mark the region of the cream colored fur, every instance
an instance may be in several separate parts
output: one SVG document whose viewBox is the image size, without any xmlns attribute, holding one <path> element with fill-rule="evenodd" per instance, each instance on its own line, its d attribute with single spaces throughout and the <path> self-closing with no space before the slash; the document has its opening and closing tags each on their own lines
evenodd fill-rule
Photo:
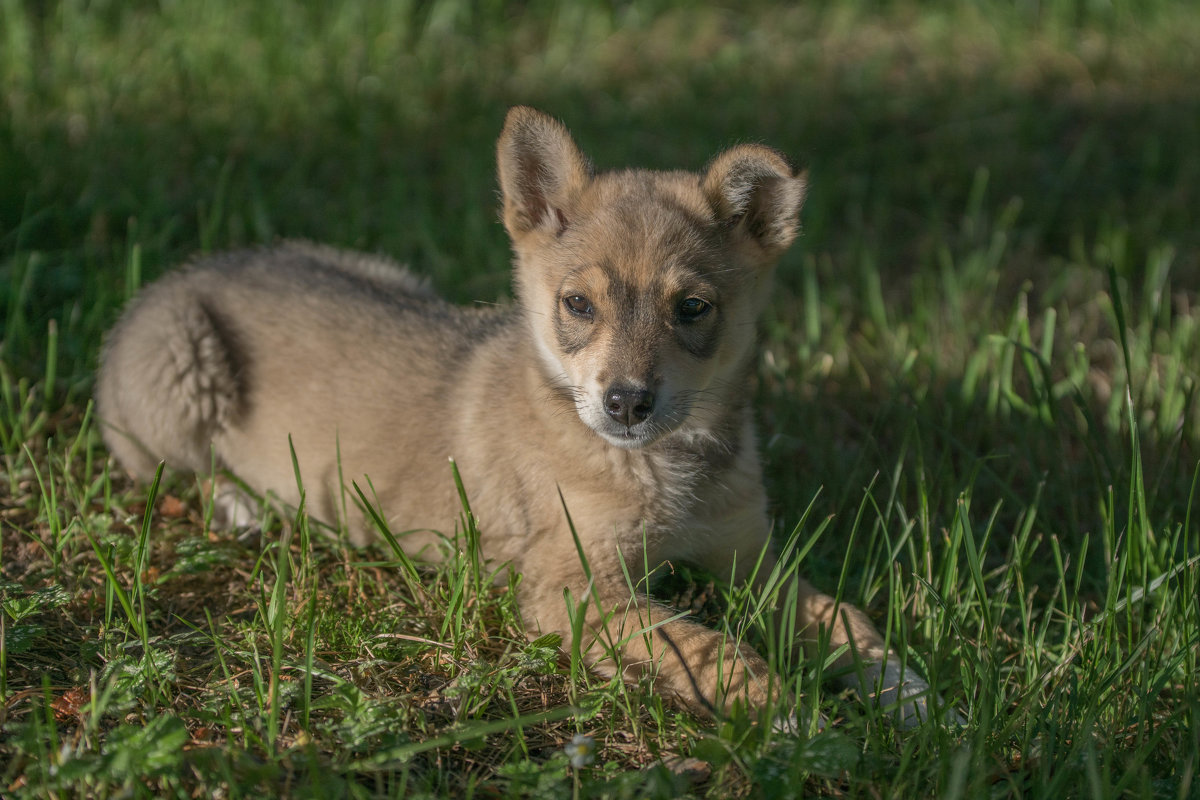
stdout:
<svg viewBox="0 0 1200 800">
<path fill-rule="evenodd" d="M 760 465 L 749 407 L 757 347 L 756 322 L 769 297 L 774 264 L 795 238 L 806 185 L 776 150 L 745 144 L 722 153 L 701 173 L 632 170 L 596 175 L 562 124 L 530 108 L 511 110 L 497 146 L 504 219 L 514 248 L 517 304 L 510 310 L 460 308 L 445 303 L 407 271 L 382 259 L 297 243 L 206 258 L 147 287 L 109 335 L 96 389 L 110 451 L 137 477 L 147 478 L 161 459 L 176 468 L 206 472 L 212 457 L 259 492 L 298 503 L 288 436 L 295 447 L 311 513 L 333 524 L 342 519 L 346 486 L 368 475 L 393 531 L 418 530 L 402 540 L 413 555 L 437 556 L 438 532 L 453 533 L 461 511 L 447 461 L 456 460 L 479 523 L 483 556 L 522 572 L 519 602 L 529 630 L 571 634 L 564 589 L 577 599 L 591 597 L 582 648 L 596 671 L 655 675 L 658 687 L 700 710 L 719 711 L 739 699 L 761 707 L 771 691 L 768 668 L 759 655 L 629 587 L 661 564 L 683 560 L 744 581 L 765 549 L 755 580 L 761 587 L 775 566 Z M 874 627 L 859 609 L 840 605 L 797 578 L 795 618 L 776 621 L 810 644 L 825 629 L 832 649 L 853 642 L 869 678 L 883 676 L 905 723 L 927 715 L 927 686 L 915 675 L 903 682 Z M 374 534 L 352 500 L 344 521 L 358 543 Z M 564 501 L 583 547 L 590 581 L 568 524 Z"/>
</svg>

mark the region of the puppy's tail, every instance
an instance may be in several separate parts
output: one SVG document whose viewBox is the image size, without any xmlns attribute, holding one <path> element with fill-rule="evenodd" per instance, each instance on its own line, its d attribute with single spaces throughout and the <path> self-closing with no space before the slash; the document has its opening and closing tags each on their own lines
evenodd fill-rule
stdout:
<svg viewBox="0 0 1200 800">
<path fill-rule="evenodd" d="M 234 331 L 204 298 L 185 272 L 155 284 L 127 310 L 105 343 L 96 388 L 96 407 L 106 445 L 128 471 L 142 480 L 152 477 L 159 461 L 165 460 L 174 469 L 209 470 L 213 438 L 239 409 L 245 377 Z"/>
</svg>

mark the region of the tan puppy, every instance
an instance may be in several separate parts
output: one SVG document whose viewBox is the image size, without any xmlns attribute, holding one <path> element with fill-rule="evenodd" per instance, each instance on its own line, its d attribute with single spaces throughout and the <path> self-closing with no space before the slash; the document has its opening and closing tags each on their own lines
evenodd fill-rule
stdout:
<svg viewBox="0 0 1200 800">
<path fill-rule="evenodd" d="M 749 400 L 759 344 L 755 325 L 771 291 L 773 266 L 795 238 L 806 185 L 777 151 L 745 144 L 720 153 L 702 173 L 630 170 L 597 175 L 560 122 L 521 106 L 510 111 L 497 147 L 504 219 L 515 253 L 516 306 L 510 310 L 458 308 L 439 299 L 411 274 L 386 260 L 301 243 L 207 258 L 148 287 L 108 336 L 96 396 L 108 446 L 126 468 L 145 479 L 163 458 L 172 467 L 207 472 L 212 457 L 259 492 L 295 505 L 299 500 L 289 445 L 293 441 L 311 512 L 328 523 L 344 522 L 358 543 L 374 535 L 346 486 L 369 475 L 391 529 L 454 532 L 461 510 L 446 459 L 456 460 L 479 524 L 483 557 L 523 573 L 519 603 L 529 629 L 572 636 L 564 588 L 576 599 L 590 598 L 581 649 L 600 673 L 655 674 L 658 686 L 699 709 L 718 711 L 740 698 L 758 707 L 768 702 L 769 669 L 757 653 L 645 596 L 646 574 L 668 561 L 690 561 L 717 574 L 766 586 L 775 566 Z M 860 662 L 848 680 L 867 677 L 866 693 L 898 706 L 904 724 L 928 715 L 928 686 L 917 677 L 903 678 L 866 615 L 794 579 L 793 619 L 776 621 L 802 644 L 824 632 L 832 649 L 852 643 Z M 413 555 L 436 556 L 439 536 L 421 531 L 401 539 Z M 232 524 L 246 519 L 234 502 L 224 511 Z M 587 562 L 581 561 L 564 502 Z M 839 663 L 855 665 L 850 647 Z"/>
</svg>

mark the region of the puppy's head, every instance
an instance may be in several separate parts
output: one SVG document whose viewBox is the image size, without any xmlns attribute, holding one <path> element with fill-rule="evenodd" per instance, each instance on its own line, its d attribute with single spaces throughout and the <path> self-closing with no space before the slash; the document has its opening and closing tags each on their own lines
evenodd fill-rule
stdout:
<svg viewBox="0 0 1200 800">
<path fill-rule="evenodd" d="M 675 431 L 708 434 L 745 402 L 746 376 L 754 361 L 757 318 L 767 298 L 773 265 L 796 237 L 805 184 L 778 152 L 764 146 L 740 145 L 717 156 L 702 174 L 630 170 L 596 175 L 561 123 L 531 108 L 512 108 L 497 146 L 504 222 L 514 245 L 517 293 L 551 384 L 572 401 L 581 421 L 610 443 L 625 448 L 641 447 Z"/>
</svg>

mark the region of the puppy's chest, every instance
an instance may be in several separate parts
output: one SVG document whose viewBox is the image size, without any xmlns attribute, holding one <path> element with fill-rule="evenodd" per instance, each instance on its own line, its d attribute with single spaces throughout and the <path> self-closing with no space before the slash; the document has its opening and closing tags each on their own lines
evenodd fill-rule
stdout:
<svg viewBox="0 0 1200 800">
<path fill-rule="evenodd" d="M 643 510 L 648 522 L 652 520 L 664 523 L 688 513 L 698 494 L 710 481 L 711 469 L 705 470 L 706 463 L 701 454 L 680 449 L 665 449 L 655 452 L 620 452 L 611 467 L 615 484 Z"/>
<path fill-rule="evenodd" d="M 632 459 L 624 480 L 626 521 L 617 527 L 622 547 L 630 551 L 644 547 L 650 555 L 661 554 L 665 557 L 680 557 L 687 541 L 698 537 L 706 539 L 714 534 L 729 507 L 744 501 L 730 490 L 738 481 L 727 481 L 729 471 L 694 453 L 665 453 L 642 459 Z"/>
</svg>

